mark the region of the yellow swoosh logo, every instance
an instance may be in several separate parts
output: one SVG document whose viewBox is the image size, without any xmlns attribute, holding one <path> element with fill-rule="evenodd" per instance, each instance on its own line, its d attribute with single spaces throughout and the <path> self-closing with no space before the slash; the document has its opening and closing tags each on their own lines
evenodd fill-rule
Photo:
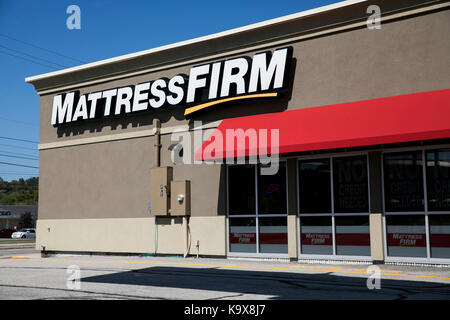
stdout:
<svg viewBox="0 0 450 320">
<path fill-rule="evenodd" d="M 204 109 L 211 106 L 231 101 L 241 100 L 245 99 L 262 98 L 271 97 L 275 97 L 279 94 L 275 92 L 274 93 L 270 93 L 254 94 L 249 95 L 226 98 L 202 104 L 188 108 L 185 109 L 185 113 L 184 114 L 185 116 L 197 111 Z"/>
</svg>

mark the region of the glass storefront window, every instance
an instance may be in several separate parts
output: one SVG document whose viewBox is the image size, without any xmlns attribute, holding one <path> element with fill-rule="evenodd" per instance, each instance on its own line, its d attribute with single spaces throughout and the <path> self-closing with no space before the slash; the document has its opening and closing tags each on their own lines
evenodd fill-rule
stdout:
<svg viewBox="0 0 450 320">
<path fill-rule="evenodd" d="M 438 150 L 414 151 L 388 153 L 384 154 L 384 189 L 388 256 L 397 257 L 438 258 L 450 259 L 450 149 L 436 149 Z M 422 212 L 416 215 L 407 214 L 409 212 Z M 429 242 L 427 243 L 426 229 L 429 233 Z M 396 216 L 389 212 L 397 212 Z M 424 156 L 426 161 L 422 162 Z"/>
<path fill-rule="evenodd" d="M 425 215 L 386 215 L 387 235 L 388 256 L 401 257 L 427 257 L 426 238 L 425 219 Z"/>
<path fill-rule="evenodd" d="M 332 221 L 332 216 L 321 216 L 319 217 L 301 217 L 300 220 L 301 246 L 301 254 L 323 254 L 332 255 L 333 253 Z"/>
<path fill-rule="evenodd" d="M 261 253 L 288 253 L 287 217 L 268 217 L 266 218 L 259 218 L 259 240 L 260 244 L 259 248 Z"/>
<path fill-rule="evenodd" d="M 284 255 L 288 253 L 287 236 L 287 196 L 286 173 L 286 162 L 281 160 L 277 174 L 271 175 L 262 175 L 259 166 L 251 165 L 234 165 L 228 166 L 228 195 L 229 253 L 248 253 L 257 254 L 261 253 L 272 254 L 280 254 Z"/>
<path fill-rule="evenodd" d="M 384 155 L 384 180 L 385 212 L 405 212 L 424 211 L 424 193 L 423 178 L 422 155 L 422 151 L 416 151 L 412 152 L 390 153 Z"/>
<path fill-rule="evenodd" d="M 331 190 L 330 167 L 330 159 L 316 159 L 314 160 L 309 160 L 299 161 L 299 195 L 301 200 L 300 207 L 300 213 L 331 213 Z"/>
<path fill-rule="evenodd" d="M 445 150 L 435 150 L 426 152 L 426 171 L 428 211 L 450 211 L 450 149 Z"/>
<path fill-rule="evenodd" d="M 255 166 L 251 165 L 233 165 L 228 167 L 228 182 L 229 204 L 229 215 L 249 215 L 256 214 L 255 181 Z"/>
<path fill-rule="evenodd" d="M 370 256 L 370 233 L 368 212 L 369 208 L 368 181 L 367 156 L 362 154 L 357 156 L 335 157 L 330 158 L 301 160 L 298 162 L 299 186 L 299 204 L 301 244 L 301 254 Z M 333 233 L 333 225 L 335 225 L 335 233 Z M 332 250 L 335 245 L 336 251 Z"/>
<path fill-rule="evenodd" d="M 280 162 L 278 172 L 273 175 L 261 175 L 258 169 L 258 214 L 287 214 L 287 206 L 286 173 L 286 162 Z"/>
<path fill-rule="evenodd" d="M 352 157 L 341 157 L 333 158 L 333 178 L 334 200 L 334 213 L 365 213 L 369 211 L 368 200 L 368 184 L 367 161 L 367 156 L 354 156 Z"/>
<path fill-rule="evenodd" d="M 383 153 L 383 195 L 385 212 L 386 256 L 390 257 L 450 259 L 450 148 L 442 149 Z M 369 180 L 367 155 L 298 160 L 298 178 L 300 253 L 308 255 L 330 255 L 370 257 L 369 194 Z M 276 175 L 262 175 L 257 165 L 233 165 L 228 167 L 229 248 L 230 252 L 245 253 L 288 254 L 286 161 L 282 161 Z"/>
<path fill-rule="evenodd" d="M 247 252 L 256 253 L 256 218 L 229 218 L 229 229 L 230 231 L 229 236 L 230 252 Z"/>
<path fill-rule="evenodd" d="M 429 218 L 431 257 L 434 258 L 450 258 L 450 215 L 430 215 Z"/>
<path fill-rule="evenodd" d="M 335 217 L 336 247 L 336 254 L 341 255 L 370 256 L 370 237 L 369 216 L 343 216 L 339 217 Z"/>
</svg>

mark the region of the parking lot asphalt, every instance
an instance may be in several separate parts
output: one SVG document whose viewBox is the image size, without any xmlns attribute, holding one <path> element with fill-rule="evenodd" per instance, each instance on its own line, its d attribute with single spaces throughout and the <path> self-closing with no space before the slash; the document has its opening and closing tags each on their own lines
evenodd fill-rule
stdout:
<svg viewBox="0 0 450 320">
<path fill-rule="evenodd" d="M 228 259 L 134 256 L 56 255 L 43 258 L 35 249 L 15 249 L 13 250 L 0 250 L 0 299 L 108 299 L 209 300 L 229 299 L 242 300 L 308 300 L 312 299 L 327 300 L 353 299 L 364 300 L 430 299 L 435 300 L 450 299 L 450 267 L 422 266 L 378 265 L 370 273 L 369 264 L 318 264 L 281 261 Z"/>
<path fill-rule="evenodd" d="M 35 239 L 17 239 L 4 238 L 0 239 L 0 255 L 2 255 L 2 251 L 10 249 L 34 249 L 35 247 Z"/>
</svg>

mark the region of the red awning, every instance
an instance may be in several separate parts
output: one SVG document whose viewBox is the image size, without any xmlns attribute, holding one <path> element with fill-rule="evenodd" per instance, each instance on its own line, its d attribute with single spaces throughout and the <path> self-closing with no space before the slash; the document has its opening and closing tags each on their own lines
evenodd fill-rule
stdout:
<svg viewBox="0 0 450 320">
<path fill-rule="evenodd" d="M 346 103 L 266 114 L 227 119 L 223 120 L 210 137 L 196 153 L 196 160 L 208 160 L 241 155 L 254 156 L 266 153 L 270 154 L 271 143 L 270 138 L 274 129 L 278 129 L 279 140 L 278 149 L 279 154 L 307 151 L 355 147 L 433 139 L 450 138 L 450 89 L 441 90 Z M 227 132 L 231 130 L 241 129 L 245 132 L 249 129 L 257 133 L 259 148 L 254 148 L 247 143 L 239 145 L 226 140 Z M 266 140 L 263 131 L 268 132 Z M 218 139 L 219 134 L 222 138 Z"/>
</svg>

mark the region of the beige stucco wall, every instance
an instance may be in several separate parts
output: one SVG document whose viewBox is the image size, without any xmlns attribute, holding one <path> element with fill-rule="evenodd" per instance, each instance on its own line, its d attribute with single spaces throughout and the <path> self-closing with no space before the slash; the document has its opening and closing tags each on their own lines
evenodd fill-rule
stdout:
<svg viewBox="0 0 450 320">
<path fill-rule="evenodd" d="M 145 218 L 121 218 L 99 219 L 43 219 L 37 221 L 37 232 L 36 249 L 50 251 L 99 252 L 130 253 L 143 253 L 172 254 L 183 255 L 186 251 L 186 245 L 181 218 L 167 218 L 159 219 L 155 227 L 155 217 Z M 212 255 L 225 256 L 226 252 L 225 217 L 192 217 L 189 223 L 189 237 L 191 242 L 189 254 L 196 255 L 197 251 L 196 244 L 198 239 L 200 245 L 198 251 L 200 255 Z"/>
<path fill-rule="evenodd" d="M 36 249 L 43 250 L 43 246 L 48 251 L 77 251 L 100 252 L 129 252 L 154 253 L 154 218 L 139 218 L 127 219 L 60 219 L 56 220 L 50 219 L 43 220 L 41 219 L 37 221 L 37 230 Z"/>
<path fill-rule="evenodd" d="M 190 254 L 195 255 L 198 253 L 201 255 L 215 255 L 226 256 L 226 216 L 219 216 L 217 217 L 191 217 L 189 222 L 190 234 Z M 198 251 L 197 250 L 197 240 L 199 244 Z"/>
<path fill-rule="evenodd" d="M 297 216 L 291 215 L 290 216 L 289 214 L 287 223 L 288 225 L 288 255 L 290 259 L 294 259 L 298 258 L 299 246 L 298 231 Z"/>
<path fill-rule="evenodd" d="M 385 257 L 384 256 L 384 238 L 383 233 L 384 229 L 383 224 L 383 217 L 382 213 L 371 213 L 369 218 L 370 228 L 370 233 L 371 253 L 371 257 L 373 261 L 384 261 Z"/>
<path fill-rule="evenodd" d="M 105 218 L 133 218 L 149 216 L 148 205 L 150 198 L 150 170 L 153 166 L 153 136 L 144 138 L 133 139 L 46 150 L 40 152 L 40 173 L 39 219 L 82 219 Z M 175 165 L 173 180 L 191 180 L 191 216 L 216 216 L 220 214 L 225 214 L 225 172 L 222 165 Z M 162 137 L 161 166 L 167 166 L 172 165 L 168 148 L 171 143 L 169 135 Z"/>
</svg>

